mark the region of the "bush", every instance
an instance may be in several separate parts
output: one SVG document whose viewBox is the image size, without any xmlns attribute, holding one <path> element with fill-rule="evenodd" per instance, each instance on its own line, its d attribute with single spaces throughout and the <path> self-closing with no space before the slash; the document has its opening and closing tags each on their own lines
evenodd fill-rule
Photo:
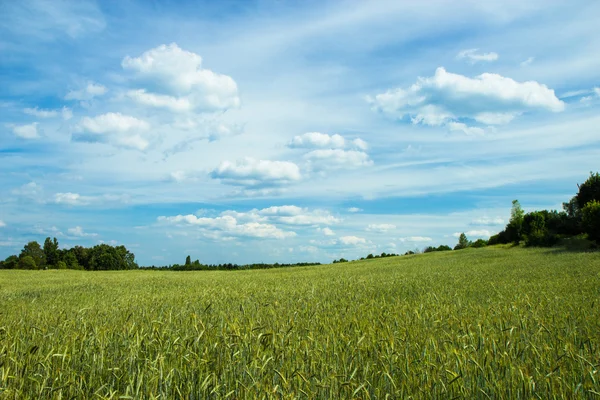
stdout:
<svg viewBox="0 0 600 400">
<path fill-rule="evenodd" d="M 585 233 L 587 233 L 589 239 L 594 241 L 600 245 L 600 201 L 592 200 L 585 205 L 581 211 L 582 213 L 582 222 Z"/>
<path fill-rule="evenodd" d="M 487 241 L 483 239 L 478 239 L 470 245 L 472 246 L 470 247 L 476 248 L 480 248 L 484 247 L 488 245 L 488 241 Z"/>
<path fill-rule="evenodd" d="M 67 269 L 67 265 L 64 261 L 60 261 L 56 264 L 57 268 L 58 269 Z"/>
<path fill-rule="evenodd" d="M 28 256 L 24 256 L 19 259 L 18 268 L 21 269 L 26 269 L 33 270 L 37 269 L 37 266 L 32 256 L 26 255 Z"/>
</svg>

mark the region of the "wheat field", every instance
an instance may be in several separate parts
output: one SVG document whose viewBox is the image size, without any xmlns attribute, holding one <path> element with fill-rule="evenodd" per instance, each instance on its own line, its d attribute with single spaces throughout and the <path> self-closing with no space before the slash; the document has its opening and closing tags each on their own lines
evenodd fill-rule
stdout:
<svg viewBox="0 0 600 400">
<path fill-rule="evenodd" d="M 149 399 L 360 398 L 364 399 L 415 398 L 513 399 L 518 398 L 600 398 L 600 254 L 498 247 L 387 258 L 321 266 L 245 271 L 184 272 L 152 271 L 85 272 L 81 271 L 0 271 L 0 399 Z"/>
</svg>

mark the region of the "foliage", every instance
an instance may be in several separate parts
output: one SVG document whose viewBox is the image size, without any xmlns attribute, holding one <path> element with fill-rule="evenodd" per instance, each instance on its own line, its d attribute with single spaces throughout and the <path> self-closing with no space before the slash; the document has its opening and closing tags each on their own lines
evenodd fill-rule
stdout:
<svg viewBox="0 0 600 400">
<path fill-rule="evenodd" d="M 157 398 L 166 399 L 269 398 L 460 399 L 577 399 L 594 398 L 600 387 L 597 375 L 600 310 L 594 303 L 600 284 L 600 253 L 560 253 L 537 249 L 489 247 L 478 251 L 440 252 L 424 257 L 399 257 L 324 266 L 234 273 L 223 271 L 183 274 L 164 271 L 118 271 L 93 274 L 76 271 L 0 271 L 1 336 L 0 369 L 0 398 L 15 399 Z"/>
<path fill-rule="evenodd" d="M 34 270 L 39 268 L 35 261 L 33 257 L 29 255 L 25 255 L 25 256 L 19 258 L 18 267 L 19 269 Z"/>
<path fill-rule="evenodd" d="M 60 256 L 58 246 L 58 242 L 55 236 L 52 241 L 49 236 L 45 240 L 43 248 L 44 255 L 46 266 L 49 268 L 57 268 L 57 265 L 60 260 Z"/>
<path fill-rule="evenodd" d="M 446 245 L 441 245 L 437 247 L 433 246 L 429 246 L 424 249 L 423 252 L 424 253 L 436 252 L 441 251 L 451 251 L 452 249 L 452 248 Z"/>
<path fill-rule="evenodd" d="M 334 259 L 333 264 L 340 263 L 345 263 L 349 261 L 343 258 L 338 259 L 340 260 L 335 260 Z"/>
<path fill-rule="evenodd" d="M 42 268 L 45 264 L 45 257 L 44 253 L 42 249 L 37 241 L 31 241 L 25 245 L 19 256 L 20 259 L 29 256 L 32 258 L 37 268 Z"/>
<path fill-rule="evenodd" d="M 585 231 L 588 235 L 589 239 L 594 241 L 598 244 L 600 244 L 600 201 L 592 200 L 585 205 L 582 210 L 582 223 Z"/>
<path fill-rule="evenodd" d="M 481 238 L 472 243 L 470 247 L 476 248 L 480 248 L 484 247 L 488 245 L 488 241 L 484 239 Z"/>
<path fill-rule="evenodd" d="M 5 261 L 0 263 L 0 269 L 13 269 L 17 268 L 34 269 L 41 269 L 45 268 L 58 269 L 115 270 L 119 270 L 134 269 L 138 268 L 134 254 L 130 252 L 123 246 L 118 246 L 114 247 L 106 244 L 102 244 L 89 248 L 77 246 L 67 250 L 60 250 L 58 242 L 55 237 L 52 241 L 49 237 L 45 240 L 43 250 L 35 240 L 25 245 L 18 258 L 15 256 L 9 256 Z M 33 260 L 34 266 L 33 268 L 29 260 L 21 262 L 25 257 L 29 257 Z"/>
<path fill-rule="evenodd" d="M 465 233 L 461 233 L 457 244 L 454 248 L 454 250 L 459 250 L 464 249 L 470 246 L 472 244 L 471 243 L 467 238 L 466 234 Z"/>
<path fill-rule="evenodd" d="M 594 173 L 590 172 L 590 176 L 583 184 L 579 185 L 579 190 L 576 196 L 576 200 L 578 209 L 583 211 L 583 209 L 589 202 L 594 201 L 600 201 L 600 175 L 597 171 L 594 175 Z"/>
</svg>

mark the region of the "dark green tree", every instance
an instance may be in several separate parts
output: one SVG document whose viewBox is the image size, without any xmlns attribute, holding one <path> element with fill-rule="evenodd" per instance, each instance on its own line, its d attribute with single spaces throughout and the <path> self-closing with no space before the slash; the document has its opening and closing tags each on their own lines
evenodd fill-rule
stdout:
<svg viewBox="0 0 600 400">
<path fill-rule="evenodd" d="M 19 259 L 29 256 L 32 258 L 37 268 L 43 268 L 45 264 L 45 257 L 44 252 L 37 241 L 31 241 L 25 245 L 19 256 Z"/>
<path fill-rule="evenodd" d="M 471 242 L 468 240 L 466 235 L 464 234 L 466 233 L 461 233 L 457 244 L 454 248 L 454 250 L 457 250 L 464 249 L 470 246 Z"/>
<path fill-rule="evenodd" d="M 18 267 L 19 258 L 15 255 L 10 255 L 12 256 L 7 257 L 3 263 L 2 269 L 17 269 Z"/>
<path fill-rule="evenodd" d="M 189 254 L 186 258 L 185 263 L 186 266 L 190 266 L 192 264 L 191 260 L 191 256 Z"/>
<path fill-rule="evenodd" d="M 579 190 L 576 196 L 576 200 L 577 204 L 579 210 L 583 210 L 584 207 L 591 201 L 595 200 L 600 202 L 600 175 L 598 172 L 594 174 L 595 173 L 590 172 L 590 176 L 583 184 L 579 185 Z"/>
<path fill-rule="evenodd" d="M 43 250 L 46 262 L 48 268 L 58 268 L 58 261 L 60 261 L 59 255 L 58 242 L 55 236 L 52 241 L 48 236 L 44 243 Z"/>
</svg>

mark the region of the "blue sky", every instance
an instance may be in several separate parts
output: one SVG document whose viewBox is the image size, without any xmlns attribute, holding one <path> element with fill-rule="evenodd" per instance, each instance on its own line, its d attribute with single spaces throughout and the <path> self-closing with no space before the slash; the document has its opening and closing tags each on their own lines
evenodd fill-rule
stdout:
<svg viewBox="0 0 600 400">
<path fill-rule="evenodd" d="M 512 199 L 518 198 L 526 210 L 558 207 L 576 193 L 577 185 L 600 166 L 600 35 L 597 28 L 600 6 L 597 1 L 368 1 L 108 1 L 25 1 L 0 3 L 0 217 L 0 258 L 19 252 L 26 242 L 56 235 L 62 247 L 104 243 L 126 244 L 142 265 L 182 263 L 187 255 L 206 263 L 330 261 L 336 257 L 355 258 L 371 253 L 401 252 L 430 245 L 456 244 L 456 233 L 465 232 L 472 239 L 496 233 L 507 223 Z"/>
</svg>

